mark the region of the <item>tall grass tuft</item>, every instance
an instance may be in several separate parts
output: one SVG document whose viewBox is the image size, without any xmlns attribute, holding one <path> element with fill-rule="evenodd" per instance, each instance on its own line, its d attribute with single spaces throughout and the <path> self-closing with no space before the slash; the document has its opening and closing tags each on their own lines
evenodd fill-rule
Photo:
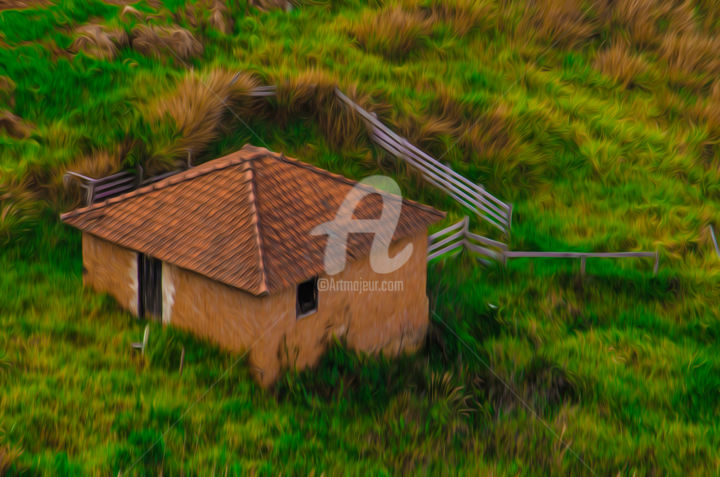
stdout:
<svg viewBox="0 0 720 477">
<path fill-rule="evenodd" d="M 652 48 L 658 45 L 660 38 L 658 30 L 658 24 L 661 18 L 666 17 L 671 11 L 671 4 L 662 0 L 629 0 L 620 2 L 604 1 L 594 2 L 600 11 L 600 16 L 605 19 L 607 26 L 611 29 L 616 28 L 628 35 L 633 45 L 643 48 Z"/>
<path fill-rule="evenodd" d="M 518 151 L 519 139 L 511 114 L 510 108 L 506 105 L 501 103 L 493 107 L 488 111 L 480 114 L 478 118 L 471 123 L 466 122 L 463 128 L 462 144 L 466 148 L 477 152 L 481 157 L 494 158 L 510 158 Z"/>
<path fill-rule="evenodd" d="M 19 457 L 22 455 L 22 451 L 8 446 L 0 446 L 0 477 L 5 477 L 3 476 L 9 475 Z"/>
<path fill-rule="evenodd" d="M 667 63 L 670 74 L 677 77 L 682 77 L 697 74 L 712 78 L 720 74 L 720 37 L 709 36 L 699 32 L 689 33 L 672 33 L 664 36 L 659 48 L 659 54 Z"/>
<path fill-rule="evenodd" d="M 417 9 L 406 9 L 399 6 L 388 6 L 377 13 L 371 12 L 366 13 L 352 28 L 352 33 L 360 45 L 367 51 L 382 55 L 389 59 L 398 60 L 405 57 L 423 45 L 423 41 L 431 34 L 433 22 L 429 15 Z"/>
<path fill-rule="evenodd" d="M 278 108 L 278 119 L 282 122 L 294 117 L 314 119 L 330 145 L 337 148 L 356 148 L 361 142 L 366 130 L 363 120 L 336 97 L 335 90 L 337 84 L 331 75 L 316 70 L 307 70 L 279 85 L 277 94 Z M 343 87 L 343 92 L 363 107 L 368 106 L 369 98 L 358 94 L 355 86 Z"/>
<path fill-rule="evenodd" d="M 199 56 L 203 53 L 203 46 L 190 31 L 178 26 L 170 26 L 140 25 L 132 31 L 132 48 L 144 55 L 159 58 L 163 57 L 167 52 L 182 60 L 187 60 Z"/>
<path fill-rule="evenodd" d="M 80 27 L 75 30 L 76 36 L 70 48 L 70 52 L 77 53 L 81 51 L 90 56 L 101 59 L 112 59 L 116 57 L 118 50 L 129 45 L 129 39 L 127 33 L 121 29 L 109 29 L 103 26 L 94 24 L 88 24 Z"/>
<path fill-rule="evenodd" d="M 171 135 L 159 135 L 151 153 L 150 166 L 151 170 L 178 159 L 185 159 L 189 153 L 195 156 L 204 152 L 211 143 L 219 138 L 223 130 L 236 117 L 247 119 L 257 112 L 257 101 L 248 94 L 257 84 L 257 80 L 249 74 L 235 74 L 225 70 L 215 69 L 204 75 L 190 73 L 182 80 L 172 93 L 151 104 L 148 114 L 150 122 L 171 121 Z"/>
<path fill-rule="evenodd" d="M 473 0 L 433 0 L 430 7 L 434 19 L 450 24 L 458 35 L 463 36 L 475 29 L 482 29 L 494 23 L 497 13 L 494 5 L 487 1 Z"/>
<path fill-rule="evenodd" d="M 28 231 L 36 224 L 41 206 L 33 190 L 33 186 L 28 179 L 22 181 L 8 177 L 2 182 L 0 182 L 0 244 L 8 244 L 16 234 L 24 233 Z"/>
<path fill-rule="evenodd" d="M 538 38 L 552 45 L 567 48 L 574 48 L 587 41 L 598 33 L 598 25 L 597 21 L 589 17 L 584 10 L 582 4 L 573 0 L 535 0 L 531 5 L 523 21 L 525 27 L 536 34 Z"/>
<path fill-rule="evenodd" d="M 234 19 L 226 3 L 219 0 L 202 0 L 195 3 L 186 3 L 184 8 L 176 12 L 174 16 L 177 23 L 187 22 L 194 28 L 201 27 L 205 29 L 210 28 L 217 30 L 226 35 L 232 34 L 234 24 Z"/>
<path fill-rule="evenodd" d="M 20 117 L 8 111 L 0 110 L 0 133 L 4 132 L 13 138 L 23 139 L 29 136 L 32 130 L 32 125 L 27 122 Z"/>
<path fill-rule="evenodd" d="M 628 44 L 624 41 L 620 39 L 614 42 L 611 46 L 597 53 L 594 62 L 594 67 L 600 71 L 613 79 L 624 87 L 628 87 L 637 86 L 641 83 L 640 78 L 643 73 L 647 71 L 648 65 L 642 58 L 632 52 Z"/>
<path fill-rule="evenodd" d="M 13 80 L 7 76 L 0 75 L 0 103 L 10 107 L 11 108 L 15 106 L 15 101 L 14 94 L 16 86 Z"/>
<path fill-rule="evenodd" d="M 291 9 L 293 5 L 289 0 L 250 0 L 249 3 L 259 9 L 263 11 L 268 11 L 278 9 L 286 10 L 287 11 Z"/>
</svg>

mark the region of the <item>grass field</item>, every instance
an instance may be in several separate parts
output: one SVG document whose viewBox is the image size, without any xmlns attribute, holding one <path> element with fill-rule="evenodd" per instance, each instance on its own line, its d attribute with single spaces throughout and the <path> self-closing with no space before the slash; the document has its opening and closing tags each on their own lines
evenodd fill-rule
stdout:
<svg viewBox="0 0 720 477">
<path fill-rule="evenodd" d="M 138 2 L 61 0 L 36 3 L 0 1 L 0 346 L 0 475 L 152 475 L 481 473 L 539 475 L 564 473 L 610 475 L 720 473 L 719 263 L 706 227 L 717 222 L 720 194 L 720 6 L 716 0 L 622 2 L 553 0 L 513 1 L 487 0 L 303 1 L 286 10 L 276 1 L 142 0 Z M 138 164 L 154 174 L 177 166 L 191 153 L 196 164 L 253 142 L 357 179 L 380 171 L 397 179 L 406 196 L 448 211 L 447 225 L 467 213 L 371 144 L 358 120 L 340 107 L 331 93 L 335 83 L 403 135 L 514 206 L 511 250 L 660 251 L 660 273 L 654 278 L 651 263 L 641 260 L 589 260 L 584 280 L 574 260 L 519 260 L 485 269 L 465 255 L 429 265 L 432 326 L 422 352 L 393 360 L 355 355 L 336 343 L 316 369 L 286 373 L 275 389 L 260 390 L 241 359 L 181 332 L 152 325 L 147 355 L 130 353 L 145 328 L 110 299 L 82 289 L 79 233 L 59 223 L 58 214 L 79 204 L 79 195 L 62 187 L 62 174 L 67 168 L 98 176 Z M 246 93 L 255 84 L 278 84 L 278 98 L 253 99 Z M 471 230 L 496 237 L 488 225 L 472 221 Z M 183 376 L 177 370 L 182 346 L 187 351 Z"/>
</svg>

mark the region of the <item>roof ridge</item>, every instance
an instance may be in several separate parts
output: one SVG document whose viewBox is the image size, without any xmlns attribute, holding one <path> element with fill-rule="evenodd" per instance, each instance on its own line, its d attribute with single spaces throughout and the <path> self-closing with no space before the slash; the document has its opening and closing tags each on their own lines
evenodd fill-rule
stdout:
<svg viewBox="0 0 720 477">
<path fill-rule="evenodd" d="M 252 215 L 252 225 L 254 228 L 256 240 L 256 244 L 258 248 L 258 265 L 261 279 L 260 294 L 264 294 L 269 292 L 266 268 L 265 265 L 265 255 L 262 236 L 260 229 L 260 216 L 256 203 L 258 199 L 256 192 L 254 160 L 248 160 L 246 171 L 248 183 L 248 192 L 247 196 Z"/>
<path fill-rule="evenodd" d="M 259 159 L 266 155 L 261 150 L 248 157 L 243 157 L 240 153 L 248 147 L 244 145 L 243 149 L 227 155 L 223 157 L 212 160 L 197 166 L 178 173 L 154 183 L 139 188 L 115 197 L 83 207 L 78 208 L 60 215 L 61 221 L 93 210 L 97 210 L 126 200 L 159 190 L 169 188 L 190 180 L 221 170 L 241 164 L 247 161 L 250 162 Z M 226 157 L 226 162 L 211 165 L 212 162 L 219 161 Z M 251 147 L 256 150 L 261 148 Z M 235 157 L 227 157 L 235 155 Z"/>
</svg>

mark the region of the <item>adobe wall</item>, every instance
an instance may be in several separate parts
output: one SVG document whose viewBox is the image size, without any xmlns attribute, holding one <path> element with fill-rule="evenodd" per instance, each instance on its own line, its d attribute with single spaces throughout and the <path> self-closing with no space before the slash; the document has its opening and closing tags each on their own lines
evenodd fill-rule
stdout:
<svg viewBox="0 0 720 477">
<path fill-rule="evenodd" d="M 275 381 L 283 366 L 293 365 L 301 368 L 315 364 L 326 349 L 328 341 L 333 335 L 344 338 L 350 348 L 367 352 L 393 354 L 406 351 L 413 351 L 421 345 L 428 327 L 428 300 L 426 294 L 426 275 L 427 235 L 425 230 L 414 237 L 397 242 L 390 247 L 391 258 L 409 243 L 413 245 L 413 252 L 408 262 L 397 271 L 387 274 L 377 274 L 371 269 L 369 257 L 348 264 L 345 270 L 332 277 L 321 276 L 320 279 L 333 279 L 336 285 L 340 281 L 402 281 L 404 287 L 399 291 L 319 291 L 317 312 L 297 320 L 295 311 L 296 291 L 294 287 L 268 296 L 258 297 L 172 265 L 163 263 L 163 321 L 209 339 L 230 350 L 240 352 L 250 349 L 249 362 L 261 384 L 268 385 Z"/>
<path fill-rule="evenodd" d="M 138 291 L 137 256 L 136 252 L 116 245 L 87 233 L 82 233 L 83 281 L 85 286 L 100 292 L 104 292 L 113 296 L 121 306 L 137 315 L 138 301 Z"/>
</svg>

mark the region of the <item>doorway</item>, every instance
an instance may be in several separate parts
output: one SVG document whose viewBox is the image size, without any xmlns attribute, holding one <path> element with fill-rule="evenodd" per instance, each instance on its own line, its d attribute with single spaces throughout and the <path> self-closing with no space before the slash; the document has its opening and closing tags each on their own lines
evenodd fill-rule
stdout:
<svg viewBox="0 0 720 477">
<path fill-rule="evenodd" d="M 140 318 L 152 318 L 158 322 L 162 317 L 162 261 L 147 255 L 139 253 L 138 256 L 138 291 L 139 301 L 138 314 Z"/>
</svg>

